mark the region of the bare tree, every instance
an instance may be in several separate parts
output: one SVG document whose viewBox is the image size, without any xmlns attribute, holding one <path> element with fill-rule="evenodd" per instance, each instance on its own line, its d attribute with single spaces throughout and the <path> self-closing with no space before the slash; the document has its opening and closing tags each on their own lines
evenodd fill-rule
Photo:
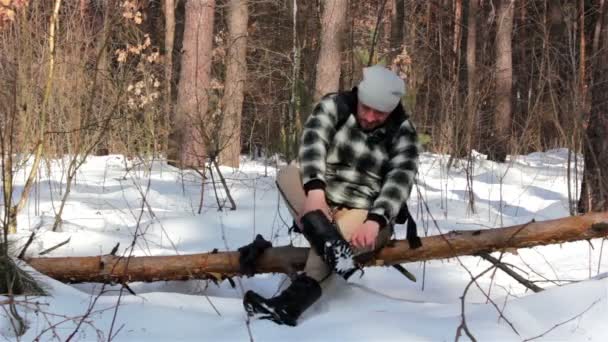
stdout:
<svg viewBox="0 0 608 342">
<path fill-rule="evenodd" d="M 391 12 L 390 29 L 391 27 L 390 36 L 390 48 L 388 61 L 392 61 L 401 51 L 404 43 L 405 9 L 405 5 L 404 0 L 391 0 Z"/>
<path fill-rule="evenodd" d="M 475 198 L 473 190 L 473 170 L 474 162 L 471 154 L 477 141 L 478 118 L 477 111 L 477 105 L 480 95 L 478 91 L 477 78 L 477 61 L 476 57 L 477 49 L 477 15 L 479 4 L 479 0 L 470 0 L 468 6 L 467 31 L 466 61 L 467 69 L 467 85 L 466 106 L 467 118 L 465 127 L 467 128 L 466 137 L 466 151 L 469 155 L 467 163 L 467 182 L 469 210 L 475 213 Z"/>
<path fill-rule="evenodd" d="M 460 65 L 460 51 L 462 36 L 462 0 L 455 0 L 454 7 L 454 32 L 453 47 L 452 51 L 453 55 L 452 67 L 454 71 L 454 76 L 458 78 L 458 73 Z"/>
<path fill-rule="evenodd" d="M 210 86 L 210 76 L 212 56 L 214 20 L 215 0 L 190 0 L 185 3 L 185 18 L 181 67 L 178 88 L 177 108 L 174 115 L 168 156 L 170 161 L 184 167 L 190 166 L 197 167 L 204 163 L 205 149 L 203 136 L 204 132 L 203 127 L 208 109 L 209 98 L 207 93 Z"/>
<path fill-rule="evenodd" d="M 230 0 L 229 5 L 228 25 L 229 29 L 229 36 L 227 54 L 225 84 L 223 98 L 223 117 L 221 139 L 220 163 L 226 165 L 238 168 L 241 149 L 241 114 L 244 96 L 244 85 L 247 73 L 246 55 L 247 47 L 248 5 L 245 0 Z"/>
<path fill-rule="evenodd" d="M 503 162 L 509 150 L 509 141 L 511 133 L 512 110 L 511 106 L 513 66 L 512 61 L 512 34 L 514 10 L 514 4 L 515 0 L 500 0 L 498 12 L 496 39 L 496 100 L 494 119 L 494 139 L 489 158 L 493 160 Z"/>
<path fill-rule="evenodd" d="M 446 113 L 451 113 L 452 118 L 452 126 L 453 131 L 451 148 L 453 157 L 464 157 L 466 154 L 466 140 L 465 136 L 467 128 L 467 122 L 464 120 L 458 120 L 458 117 L 463 115 L 464 110 L 461 110 L 460 87 L 461 46 L 462 38 L 463 7 L 462 0 L 455 0 L 453 4 L 454 8 L 453 33 L 451 66 L 450 70 L 451 82 L 451 89 L 448 97 Z M 450 166 L 452 161 L 448 162 Z"/>
<path fill-rule="evenodd" d="M 314 99 L 315 101 L 325 94 L 331 92 L 336 92 L 339 88 L 339 84 L 341 68 L 341 49 L 342 51 L 341 37 L 345 27 L 345 16 L 347 8 L 347 0 L 323 0 L 323 12 L 321 22 L 321 43 L 319 56 L 316 68 L 316 75 Z"/>
<path fill-rule="evenodd" d="M 601 23 L 601 29 L 598 39 L 596 60 L 594 64 L 593 86 L 591 90 L 591 110 L 585 133 L 584 154 L 585 169 L 579 205 L 580 212 L 608 210 L 608 141 L 605 137 L 608 133 L 608 11 L 604 10 L 598 18 Z"/>
<path fill-rule="evenodd" d="M 478 119 L 477 114 L 477 102 L 478 98 L 477 83 L 477 61 L 476 57 L 477 45 L 477 15 L 479 4 L 479 0 L 470 0 L 468 6 L 467 33 L 466 61 L 467 69 L 467 93 L 466 102 L 469 126 L 468 133 L 468 150 L 472 149 L 476 140 L 475 135 L 477 128 L 477 123 Z"/>
<path fill-rule="evenodd" d="M 56 28 L 58 24 L 59 12 L 62 4 L 62 0 L 55 0 L 53 4 L 53 12 L 50 20 L 48 38 L 48 49 L 49 53 L 48 60 L 48 71 L 41 108 L 40 119 L 40 124 L 38 134 L 38 139 L 34 154 L 34 160 L 20 199 L 14 208 L 10 208 L 9 215 L 11 219 L 9 223 L 9 233 L 16 233 L 16 218 L 17 214 L 26 204 L 35 181 L 40 164 L 44 151 L 44 133 L 46 129 L 47 122 L 49 115 L 49 103 L 53 86 L 56 50 Z M 8 164 L 5 169 L 9 172 L 12 172 L 12 165 Z M 8 189 L 7 184 L 5 184 L 5 189 Z M 8 157 L 7 161 L 13 159 Z M 9 179 L 8 175 L 5 179 Z"/>
<path fill-rule="evenodd" d="M 164 3 L 165 31 L 165 59 L 164 63 L 165 73 L 165 121 L 168 125 L 172 116 L 173 108 L 173 100 L 172 96 L 173 92 L 173 55 L 175 36 L 175 7 L 176 5 L 175 0 L 165 0 Z"/>
</svg>

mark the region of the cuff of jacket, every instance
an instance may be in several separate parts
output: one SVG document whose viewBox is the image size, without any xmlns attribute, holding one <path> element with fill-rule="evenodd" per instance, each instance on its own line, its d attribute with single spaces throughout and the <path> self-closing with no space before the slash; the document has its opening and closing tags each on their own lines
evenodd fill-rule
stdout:
<svg viewBox="0 0 608 342">
<path fill-rule="evenodd" d="M 381 230 L 386 227 L 387 227 L 388 223 L 387 219 L 383 216 L 379 214 L 373 213 L 368 213 L 366 220 L 367 221 L 373 221 L 379 224 L 379 229 Z"/>
<path fill-rule="evenodd" d="M 312 190 L 316 190 L 318 189 L 325 190 L 326 186 L 325 182 L 319 179 L 312 179 L 303 185 L 304 190 L 306 195 L 308 195 L 308 192 Z"/>
</svg>

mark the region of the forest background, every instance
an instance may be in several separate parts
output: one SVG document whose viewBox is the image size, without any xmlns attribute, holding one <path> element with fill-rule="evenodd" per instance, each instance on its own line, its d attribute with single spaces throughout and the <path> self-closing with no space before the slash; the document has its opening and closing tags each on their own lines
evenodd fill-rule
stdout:
<svg viewBox="0 0 608 342">
<path fill-rule="evenodd" d="M 131 156 L 160 156 L 183 168 L 199 169 L 208 162 L 238 167 L 241 153 L 267 157 L 278 154 L 287 161 L 294 160 L 302 124 L 321 95 L 356 86 L 364 66 L 382 63 L 406 78 L 408 91 L 403 101 L 423 138 L 426 150 L 468 160 L 474 151 L 487 155 L 490 160 L 504 162 L 508 154 L 521 154 L 567 146 L 576 162 L 584 155 L 585 172 L 578 204 L 572 204 L 571 213 L 606 209 L 606 177 L 600 173 L 608 164 L 608 146 L 603 140 L 608 129 L 608 11 L 604 0 L 553 1 L 501 0 L 371 1 L 215 0 L 88 0 L 48 1 L 4 0 L 0 1 L 0 99 L 5 190 L 10 190 L 11 173 L 32 156 L 37 167 L 43 159 L 72 155 L 66 175 L 68 187 L 86 155 L 116 153 Z M 9 207 L 13 218 L 26 198 L 37 174 L 35 166 L 21 200 Z"/>
<path fill-rule="evenodd" d="M 53 199 L 53 233 L 61 228 L 64 208 L 81 169 L 90 156 L 116 154 L 126 156 L 126 170 L 160 160 L 201 176 L 201 211 L 206 178 L 218 175 L 233 209 L 237 208 L 219 166 L 240 167 L 244 154 L 267 165 L 295 160 L 303 123 L 322 94 L 356 87 L 365 66 L 382 63 L 406 79 L 407 93 L 402 100 L 419 132 L 426 151 L 450 157 L 446 165 L 465 170 L 469 211 L 475 211 L 474 180 L 476 160 L 482 157 L 500 163 L 513 162 L 512 156 L 566 147 L 569 214 L 608 210 L 608 27 L 608 6 L 605 0 L 368 0 L 43 0 L 0 0 L 0 152 L 2 156 L 2 240 L 0 244 L 0 273 L 8 276 L 0 281 L 0 293 L 20 293 L 27 284 L 12 265 L 11 237 L 17 230 L 17 218 L 28 202 L 37 208 L 44 169 L 50 174 L 53 162 L 61 163 L 60 181 Z M 17 173 L 26 181 L 15 187 Z M 582 179 L 577 171 L 584 164 Z"/>
</svg>

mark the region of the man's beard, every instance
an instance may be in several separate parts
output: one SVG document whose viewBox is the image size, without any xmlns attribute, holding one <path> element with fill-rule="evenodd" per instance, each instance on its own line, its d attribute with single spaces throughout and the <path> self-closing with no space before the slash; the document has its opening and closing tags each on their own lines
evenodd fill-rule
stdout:
<svg viewBox="0 0 608 342">
<path fill-rule="evenodd" d="M 371 132 L 382 126 L 384 124 L 380 124 L 369 126 L 365 125 L 358 117 L 356 120 L 358 126 L 360 130 L 367 133 L 367 132 Z"/>
</svg>

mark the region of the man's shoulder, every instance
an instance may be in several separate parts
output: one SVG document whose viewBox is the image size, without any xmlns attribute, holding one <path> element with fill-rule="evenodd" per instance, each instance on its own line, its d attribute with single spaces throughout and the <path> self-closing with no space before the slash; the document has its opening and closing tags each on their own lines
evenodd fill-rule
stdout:
<svg viewBox="0 0 608 342">
<path fill-rule="evenodd" d="M 351 91 L 344 91 L 340 92 L 329 93 L 323 96 L 319 101 L 318 106 L 322 109 L 327 112 L 331 112 L 337 116 L 338 120 L 338 125 L 341 125 L 351 114 L 356 112 L 356 95 Z"/>
<path fill-rule="evenodd" d="M 400 125 L 400 130 L 416 133 L 416 129 L 414 124 L 412 120 L 408 117 L 403 120 Z"/>
<path fill-rule="evenodd" d="M 330 98 L 334 99 L 338 98 L 342 99 L 349 98 L 353 98 L 353 96 L 356 100 L 356 93 L 355 89 L 351 90 L 345 90 L 327 93 L 321 97 L 321 100 L 326 98 Z"/>
</svg>

